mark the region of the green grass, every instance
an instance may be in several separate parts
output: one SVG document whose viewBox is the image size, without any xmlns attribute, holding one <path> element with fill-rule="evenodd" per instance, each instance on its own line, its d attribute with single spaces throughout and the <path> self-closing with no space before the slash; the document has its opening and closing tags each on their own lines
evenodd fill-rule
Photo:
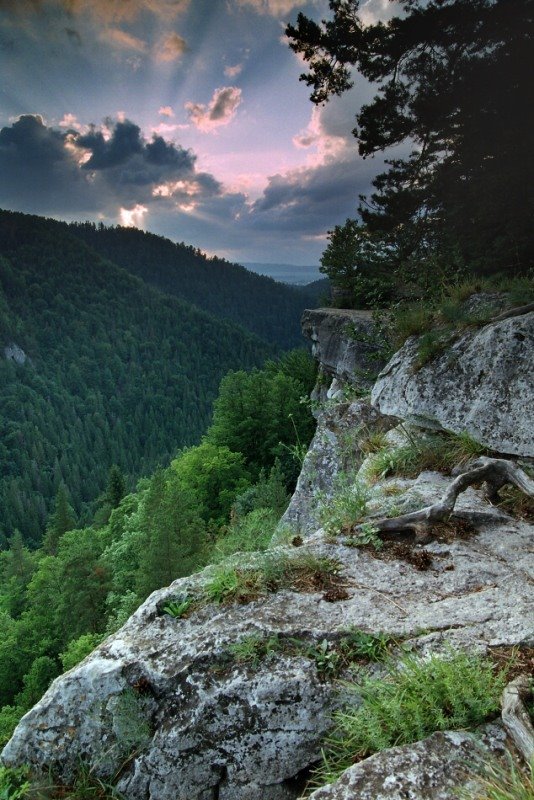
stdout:
<svg viewBox="0 0 534 800">
<path fill-rule="evenodd" d="M 280 651 L 282 647 L 281 641 L 276 634 L 267 638 L 259 636 L 251 636 L 245 637 L 228 648 L 228 651 L 234 661 L 241 664 L 248 664 L 255 667 L 264 659 L 269 655 Z"/>
<path fill-rule="evenodd" d="M 74 783 L 70 786 L 55 782 L 52 777 L 45 779 L 33 779 L 28 767 L 9 768 L 0 766 L 0 800 L 122 800 L 122 797 L 112 785 L 100 779 L 85 767 L 80 767 Z"/>
<path fill-rule="evenodd" d="M 390 663 L 386 677 L 365 679 L 361 684 L 348 686 L 347 691 L 355 698 L 334 716 L 335 728 L 325 743 L 323 763 L 313 781 L 318 785 L 333 781 L 347 768 L 355 762 L 383 749 L 417 741 L 439 730 L 472 728 L 498 712 L 501 692 L 505 684 L 504 672 L 496 674 L 490 660 L 477 656 L 451 652 L 445 657 L 434 656 L 422 661 L 411 655 L 405 655 L 397 665 Z"/>
<path fill-rule="evenodd" d="M 253 635 L 244 638 L 229 647 L 227 653 L 235 662 L 256 667 L 265 659 L 274 653 L 296 656 L 303 656 L 312 660 L 315 664 L 318 674 L 324 678 L 335 678 L 356 662 L 382 661 L 388 656 L 393 640 L 385 634 L 380 633 L 376 634 L 354 629 L 335 639 L 329 640 L 325 638 L 320 642 L 311 644 L 296 638 L 282 638 L 276 635 L 268 637 Z"/>
<path fill-rule="evenodd" d="M 504 310 L 534 302 L 534 271 L 528 275 L 515 278 L 504 275 L 499 275 L 486 278 L 472 278 L 466 281 L 442 287 L 440 295 L 421 301 L 400 303 L 392 312 L 386 325 L 387 335 L 395 349 L 400 348 L 408 338 L 414 336 L 420 337 L 417 345 L 418 351 L 414 366 L 419 369 L 444 352 L 462 331 L 482 326 L 499 314 L 504 304 Z M 471 296 L 483 292 L 491 294 L 499 293 L 502 297 L 502 302 L 497 300 L 469 309 L 468 301 Z"/>
<path fill-rule="evenodd" d="M 304 550 L 300 550 L 295 554 L 272 552 L 265 553 L 254 565 L 241 567 L 234 564 L 220 564 L 212 571 L 211 576 L 203 587 L 203 602 L 224 603 L 246 603 L 266 594 L 284 589 L 291 589 L 295 591 L 316 591 L 322 589 L 339 570 L 339 564 L 331 559 L 316 556 Z"/>
<path fill-rule="evenodd" d="M 353 525 L 363 521 L 367 515 L 370 496 L 369 489 L 360 482 L 349 482 L 338 489 L 331 498 L 323 502 L 319 510 L 319 520 L 327 535 L 332 536 L 349 532 Z"/>
<path fill-rule="evenodd" d="M 534 800 L 534 762 L 525 770 L 520 770 L 510 761 L 508 769 L 497 764 L 488 764 L 482 776 L 475 775 L 480 788 L 476 795 L 477 800 Z M 474 793 L 470 790 L 459 794 L 460 800 L 472 800 Z"/>
<path fill-rule="evenodd" d="M 455 466 L 461 465 L 474 458 L 491 453 L 488 449 L 479 443 L 467 433 L 463 432 L 459 434 L 445 433 L 411 435 L 410 441 L 403 445 L 382 449 L 371 457 L 367 470 L 367 475 L 370 480 L 380 480 L 394 475 L 402 477 L 413 478 L 423 471 L 428 470 L 448 473 Z"/>
<path fill-rule="evenodd" d="M 192 597 L 181 595 L 169 601 L 166 605 L 161 608 L 163 612 L 175 618 L 181 618 L 191 607 L 194 601 Z"/>
</svg>

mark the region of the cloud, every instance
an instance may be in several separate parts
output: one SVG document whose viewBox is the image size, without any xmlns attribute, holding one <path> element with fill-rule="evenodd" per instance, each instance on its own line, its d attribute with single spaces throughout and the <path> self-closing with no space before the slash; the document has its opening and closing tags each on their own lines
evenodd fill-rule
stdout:
<svg viewBox="0 0 534 800">
<path fill-rule="evenodd" d="M 238 6 L 248 6 L 253 8 L 257 13 L 264 14 L 268 14 L 274 16 L 281 16 L 287 14 L 296 8 L 302 7 L 307 4 L 310 0 L 236 0 Z"/>
<path fill-rule="evenodd" d="M 188 49 L 187 43 L 180 35 L 175 32 L 168 32 L 161 37 L 154 47 L 154 55 L 157 61 L 162 62 L 170 62 L 179 59 Z"/>
<path fill-rule="evenodd" d="M 0 129 L 0 205 L 17 210 L 51 214 L 101 213 L 108 218 L 117 219 L 122 208 L 130 211 L 138 206 L 149 209 L 164 202 L 189 202 L 193 195 L 199 203 L 223 194 L 222 186 L 211 174 L 197 171 L 195 154 L 154 134 L 151 139 L 145 138 L 136 124 L 128 120 L 120 121 L 107 120 L 103 126 L 91 125 L 84 134 L 72 129 L 60 130 L 47 126 L 39 115 L 24 115 L 10 126 Z M 76 118 L 65 114 L 64 123 Z"/>
<path fill-rule="evenodd" d="M 164 20 L 171 20 L 188 8 L 190 0 L 0 0 L 0 10 L 22 17 L 35 13 L 48 14 L 58 10 L 62 10 L 71 16 L 90 16 L 103 23 L 130 22 L 134 20 L 143 12 L 148 12 Z"/>
<path fill-rule="evenodd" d="M 169 118 L 174 117 L 174 111 L 171 106 L 166 105 L 168 106 L 161 106 L 158 111 L 158 114 L 165 117 Z"/>
<path fill-rule="evenodd" d="M 369 25 L 374 24 L 379 21 L 385 22 L 403 11 L 398 3 L 393 0 L 366 0 L 366 2 L 362 3 L 359 9 L 358 14 L 364 25 Z"/>
<path fill-rule="evenodd" d="M 221 126 L 229 124 L 235 115 L 236 111 L 242 100 L 242 92 L 240 88 L 234 87 L 223 87 L 215 90 L 212 98 L 208 105 L 190 102 L 186 103 L 185 106 L 194 125 L 200 130 L 204 132 L 210 132 Z"/>
<path fill-rule="evenodd" d="M 75 115 L 71 113 L 65 113 L 62 119 L 58 122 L 59 127 L 80 132 L 86 128 L 80 123 Z"/>
<path fill-rule="evenodd" d="M 140 53 L 144 53 L 148 50 L 146 42 L 118 28 L 106 28 L 101 31 L 99 39 L 113 46 L 126 50 L 131 50 Z"/>
<path fill-rule="evenodd" d="M 243 64 L 239 64 L 232 66 L 226 66 L 224 69 L 224 73 L 226 77 L 233 78 L 238 76 L 242 72 L 243 68 Z"/>
</svg>

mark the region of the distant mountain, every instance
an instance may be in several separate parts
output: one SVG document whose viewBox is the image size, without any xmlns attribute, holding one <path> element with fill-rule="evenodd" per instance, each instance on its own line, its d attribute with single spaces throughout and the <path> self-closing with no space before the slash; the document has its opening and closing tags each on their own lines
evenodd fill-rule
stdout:
<svg viewBox="0 0 534 800">
<path fill-rule="evenodd" d="M 70 225 L 71 232 L 93 248 L 102 256 L 112 261 L 165 293 L 175 295 L 201 308 L 218 317 L 236 322 L 267 341 L 286 349 L 305 345 L 300 328 L 300 317 L 308 302 L 296 289 L 250 271 L 239 265 L 217 258 L 208 258 L 197 249 L 182 243 L 178 244 L 162 237 L 133 228 L 96 226 L 90 223 Z"/>
<path fill-rule="evenodd" d="M 321 274 L 318 266 L 281 264 L 273 263 L 246 262 L 242 265 L 248 269 L 263 276 L 267 276 L 277 281 L 284 283 L 301 286 L 319 279 Z"/>
<path fill-rule="evenodd" d="M 77 516 L 87 520 L 90 502 L 105 488 L 109 467 L 116 462 L 132 480 L 165 462 L 180 447 L 198 442 L 211 419 L 211 405 L 226 371 L 260 365 L 276 349 L 233 323 L 217 319 L 197 307 L 158 290 L 98 254 L 63 223 L 0 210 L 0 544 L 18 527 L 28 542 L 37 543 L 57 489 L 63 481 L 68 488 Z M 150 238 L 127 235 L 128 241 L 151 242 Z M 211 295 L 216 296 L 224 282 L 211 286 Z M 206 265 L 221 274 L 224 266 Z M 123 229 L 110 239 L 121 241 Z"/>
</svg>

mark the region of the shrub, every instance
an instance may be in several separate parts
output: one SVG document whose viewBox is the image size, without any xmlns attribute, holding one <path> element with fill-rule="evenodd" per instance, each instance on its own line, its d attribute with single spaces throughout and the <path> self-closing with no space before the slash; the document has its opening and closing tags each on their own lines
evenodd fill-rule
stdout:
<svg viewBox="0 0 534 800">
<path fill-rule="evenodd" d="M 0 766 L 0 800 L 21 800 L 28 797 L 28 792 L 30 788 L 29 777 L 29 771 L 27 767 L 12 768 Z"/>
<path fill-rule="evenodd" d="M 364 520 L 367 514 L 367 506 L 370 495 L 368 490 L 361 482 L 353 482 L 340 487 L 331 498 L 323 503 L 319 510 L 319 519 L 327 535 L 337 535 L 341 533 L 350 531 L 353 525 Z"/>
<path fill-rule="evenodd" d="M 481 723 L 497 712 L 501 693 L 505 683 L 504 672 L 495 674 L 491 661 L 482 657 L 450 652 L 446 657 L 432 656 L 424 661 L 410 655 L 404 656 L 397 666 L 390 663 L 387 676 L 380 678 L 368 678 L 359 685 L 352 685 L 347 689 L 359 699 L 335 714 L 335 729 L 326 742 L 323 765 L 317 776 L 322 783 L 331 781 L 353 763 L 385 748 L 410 743 L 426 737 L 434 731 L 473 727 Z"/>
<path fill-rule="evenodd" d="M 227 530 L 226 534 L 217 540 L 212 556 L 214 562 L 220 561 L 234 553 L 241 552 L 263 551 L 268 547 L 278 523 L 279 517 L 276 512 L 268 508 L 258 508 L 233 521 Z"/>
</svg>

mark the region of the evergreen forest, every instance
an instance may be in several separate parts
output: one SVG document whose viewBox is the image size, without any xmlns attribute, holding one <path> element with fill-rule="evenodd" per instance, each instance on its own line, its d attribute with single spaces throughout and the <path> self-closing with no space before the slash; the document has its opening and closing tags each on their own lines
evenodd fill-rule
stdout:
<svg viewBox="0 0 534 800">
<path fill-rule="evenodd" d="M 166 463 L 179 448 L 198 443 L 210 422 L 213 402 L 221 379 L 229 370 L 255 368 L 298 338 L 287 333 L 290 328 L 298 329 L 300 312 L 309 299 L 269 279 L 251 275 L 238 266 L 208 260 L 192 248 L 175 245 L 157 237 L 124 228 L 109 230 L 88 225 L 70 226 L 51 220 L 4 211 L 0 213 L 0 544 L 5 547 L 15 530 L 31 548 L 39 544 L 58 489 L 65 484 L 77 522 L 90 522 L 105 489 L 108 472 L 114 463 L 119 466 L 131 488 L 139 477 Z M 219 311 L 225 303 L 242 325 L 207 312 L 201 297 L 221 295 L 226 273 L 231 274 Z M 101 250 L 134 265 L 131 272 L 98 252 L 91 244 L 102 242 Z M 178 296 L 178 285 L 199 301 L 196 305 Z M 262 339 L 252 330 L 254 318 L 266 337 Z M 149 281 L 143 279 L 152 271 L 166 279 Z M 205 276 L 195 282 L 195 269 Z M 153 266 L 161 262 L 161 273 Z"/>
</svg>

